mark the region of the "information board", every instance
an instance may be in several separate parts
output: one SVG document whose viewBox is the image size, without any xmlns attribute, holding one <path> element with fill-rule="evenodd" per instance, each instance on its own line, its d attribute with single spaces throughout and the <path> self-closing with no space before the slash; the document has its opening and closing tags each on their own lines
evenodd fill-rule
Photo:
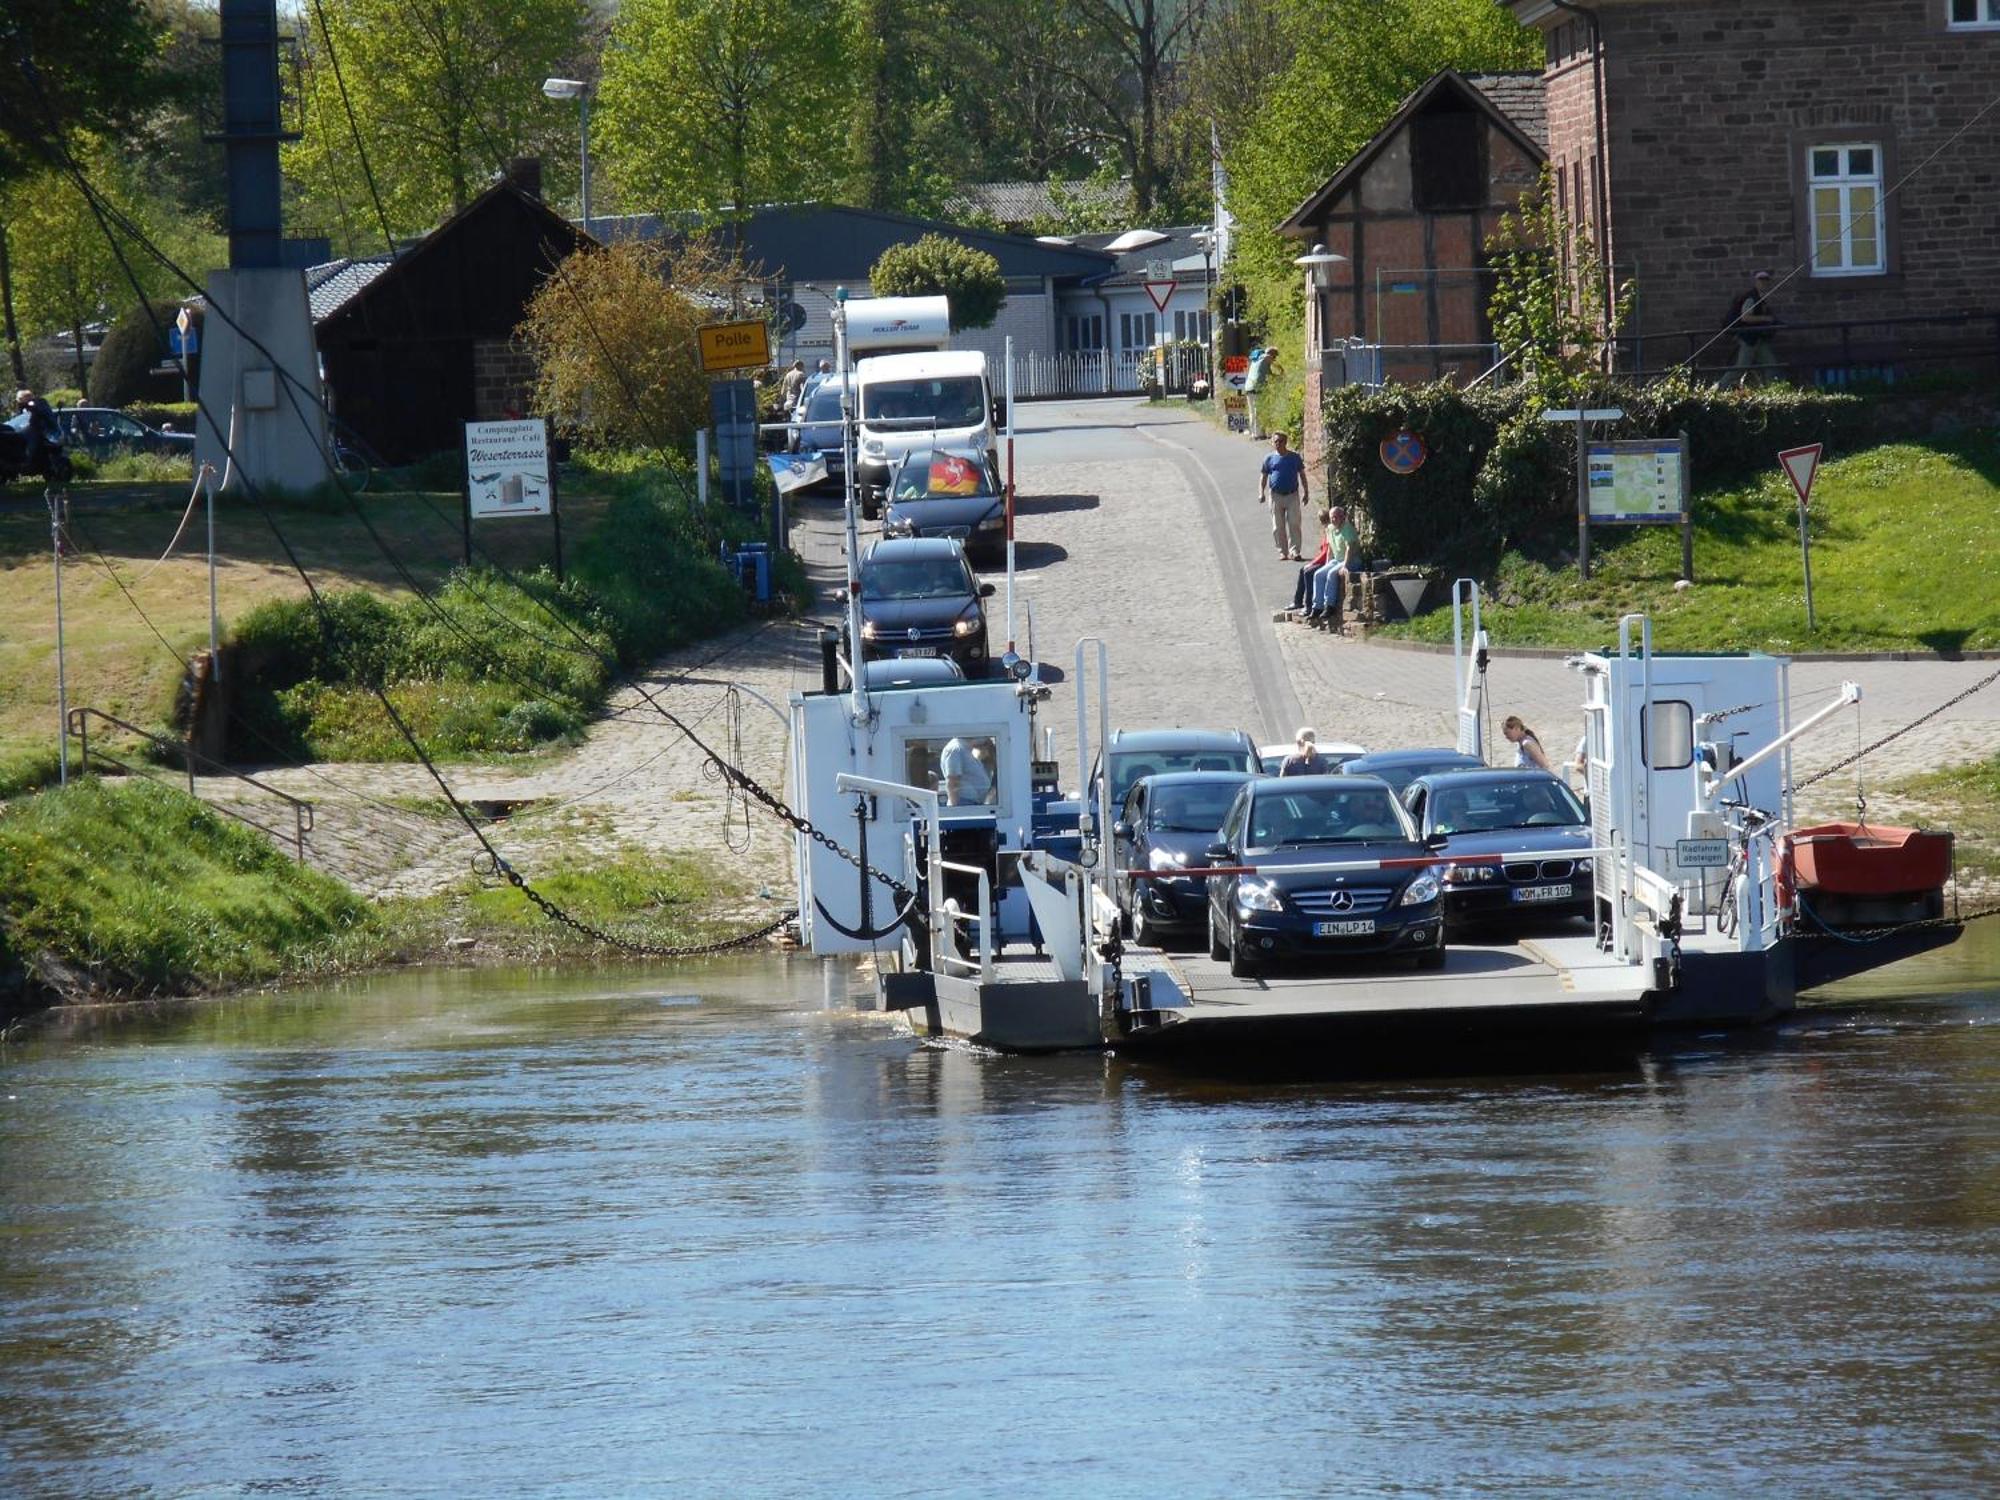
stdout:
<svg viewBox="0 0 2000 1500">
<path fill-rule="evenodd" d="M 503 516 L 550 516 L 552 496 L 546 423 L 539 419 L 465 423 L 469 515 L 474 519 Z"/>
<path fill-rule="evenodd" d="M 762 321 L 703 325 L 698 331 L 703 370 L 712 373 L 761 367 L 770 363 L 770 351 L 767 327 Z"/>
<path fill-rule="evenodd" d="M 1685 446 L 1678 438 L 1589 442 L 1587 449 L 1589 519 L 1592 524 L 1682 524 L 1686 512 Z"/>
</svg>

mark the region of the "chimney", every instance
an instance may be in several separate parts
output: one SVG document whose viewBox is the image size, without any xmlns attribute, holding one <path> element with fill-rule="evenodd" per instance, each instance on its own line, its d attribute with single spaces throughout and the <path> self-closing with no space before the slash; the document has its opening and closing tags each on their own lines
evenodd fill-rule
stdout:
<svg viewBox="0 0 2000 1500">
<path fill-rule="evenodd" d="M 506 182 L 525 195 L 538 201 L 542 199 L 542 167 L 538 157 L 517 157 L 509 161 L 504 177 Z"/>
</svg>

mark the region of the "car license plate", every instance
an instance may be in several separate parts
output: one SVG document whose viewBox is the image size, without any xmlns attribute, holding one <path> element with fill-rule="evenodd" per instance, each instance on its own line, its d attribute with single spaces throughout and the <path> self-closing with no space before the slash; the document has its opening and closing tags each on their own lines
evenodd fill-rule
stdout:
<svg viewBox="0 0 2000 1500">
<path fill-rule="evenodd" d="M 1512 899 L 1517 902 L 1529 903 L 1557 901 L 1571 898 L 1573 891 L 1573 885 L 1567 883 L 1553 885 L 1522 887 L 1511 891 Z"/>
<path fill-rule="evenodd" d="M 898 647 L 896 653 L 899 657 L 910 658 L 935 658 L 938 654 L 938 648 L 925 646 Z"/>
<path fill-rule="evenodd" d="M 1324 937 L 1358 936 L 1375 934 L 1376 922 L 1372 919 L 1348 919 L 1350 920 L 1320 921 L 1314 924 L 1314 935 Z"/>
</svg>

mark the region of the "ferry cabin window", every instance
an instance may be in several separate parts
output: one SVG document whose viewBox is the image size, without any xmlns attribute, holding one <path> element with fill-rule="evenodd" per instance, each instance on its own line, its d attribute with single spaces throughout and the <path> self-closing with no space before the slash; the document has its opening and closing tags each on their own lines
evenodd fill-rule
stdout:
<svg viewBox="0 0 2000 1500">
<path fill-rule="evenodd" d="M 1647 767 L 1658 770 L 1682 769 L 1691 764 L 1693 757 L 1693 710 L 1691 704 L 1676 700 L 1664 700 L 1653 703 L 1642 717 L 1642 760 Z"/>
<path fill-rule="evenodd" d="M 1001 736 L 968 734 L 907 737 L 902 746 L 903 779 L 908 785 L 937 790 L 943 806 L 983 806 L 1001 809 L 1000 764 Z M 905 821 L 909 815 L 908 803 L 898 803 L 896 817 Z"/>
</svg>

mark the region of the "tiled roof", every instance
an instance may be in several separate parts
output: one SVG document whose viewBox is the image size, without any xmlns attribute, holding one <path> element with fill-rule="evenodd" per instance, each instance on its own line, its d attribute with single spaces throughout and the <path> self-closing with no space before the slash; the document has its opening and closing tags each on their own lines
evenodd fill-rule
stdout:
<svg viewBox="0 0 2000 1500">
<path fill-rule="evenodd" d="M 1060 218 L 1067 210 L 1077 208 L 1114 217 L 1129 217 L 1132 203 L 1131 183 L 1080 179 L 1052 183 L 1044 181 L 989 182 L 963 185 L 944 207 L 944 215 L 979 214 L 1003 225 L 1020 225 Z"/>
<path fill-rule="evenodd" d="M 393 257 L 383 254 L 359 259 L 340 259 L 309 268 L 305 275 L 312 321 L 317 324 L 329 317 L 389 268 Z"/>
<path fill-rule="evenodd" d="M 1117 269 L 1113 274 L 1094 284 L 1109 286 L 1142 284 L 1146 279 L 1149 266 L 1156 261 L 1165 261 L 1172 268 L 1175 278 L 1200 282 L 1207 272 L 1202 244 L 1195 236 L 1207 233 L 1206 225 L 1160 227 L 1157 232 L 1165 236 L 1165 240 L 1117 254 Z M 1077 235 L 1069 238 L 1076 247 L 1102 250 L 1128 230 L 1114 233 Z"/>
<path fill-rule="evenodd" d="M 1526 135 L 1546 152 L 1548 145 L 1547 109 L 1544 76 L 1537 72 L 1466 74 L 1466 80 L 1476 88 Z"/>
</svg>

